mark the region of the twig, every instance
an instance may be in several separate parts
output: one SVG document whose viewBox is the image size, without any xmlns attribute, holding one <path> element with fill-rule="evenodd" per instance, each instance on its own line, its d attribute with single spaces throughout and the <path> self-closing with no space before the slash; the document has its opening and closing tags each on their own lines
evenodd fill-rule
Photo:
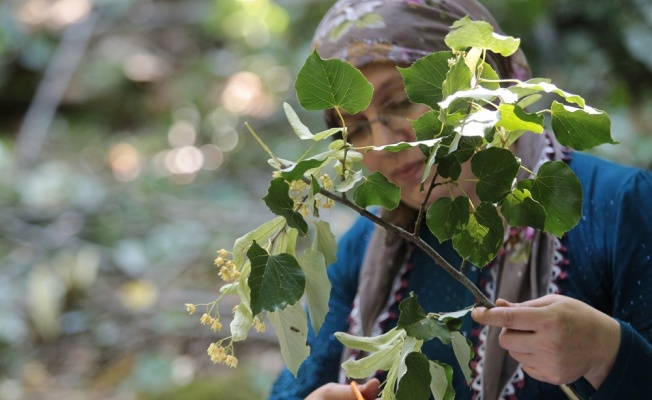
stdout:
<svg viewBox="0 0 652 400">
<path fill-rule="evenodd" d="M 320 191 L 321 194 L 333 200 L 350 208 L 362 216 L 368 219 L 387 230 L 396 234 L 420 248 L 450 275 L 465 287 L 476 297 L 478 306 L 482 306 L 488 308 L 493 308 L 495 305 L 483 294 L 481 290 L 462 273 L 455 268 L 449 263 L 427 243 L 418 236 L 388 222 L 345 198 L 336 195 L 322 188 Z"/>
<path fill-rule="evenodd" d="M 427 202 L 430 197 L 432 192 L 436 186 L 439 186 L 435 182 L 438 176 L 438 172 L 436 172 L 431 181 L 428 190 L 424 199 L 420 205 L 419 212 L 415 223 L 414 234 L 416 235 L 420 232 L 421 226 L 424 216 L 426 212 L 426 206 Z"/>
</svg>

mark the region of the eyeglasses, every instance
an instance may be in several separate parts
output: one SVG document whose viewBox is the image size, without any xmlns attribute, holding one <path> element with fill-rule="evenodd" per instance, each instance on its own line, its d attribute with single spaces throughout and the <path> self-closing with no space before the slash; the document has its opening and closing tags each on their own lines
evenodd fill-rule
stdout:
<svg viewBox="0 0 652 400">
<path fill-rule="evenodd" d="M 372 145 L 372 129 L 371 125 L 377 122 L 381 123 L 391 130 L 396 130 L 404 128 L 408 118 L 416 119 L 425 109 L 423 105 L 412 103 L 404 93 L 400 95 L 393 97 L 378 108 L 377 116 L 369 120 L 360 120 L 347 123 L 347 140 L 355 146 L 365 146 Z"/>
</svg>

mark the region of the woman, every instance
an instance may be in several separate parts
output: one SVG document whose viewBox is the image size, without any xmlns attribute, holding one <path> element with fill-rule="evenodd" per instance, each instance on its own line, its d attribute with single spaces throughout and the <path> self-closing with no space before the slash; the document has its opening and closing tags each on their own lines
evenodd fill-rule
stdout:
<svg viewBox="0 0 652 400">
<path fill-rule="evenodd" d="M 427 356 L 455 367 L 454 384 L 457 399 L 566 399 L 558 384 L 569 384 L 583 396 L 592 399 L 643 399 L 652 393 L 652 285 L 652 211 L 646 205 L 652 195 L 652 173 L 612 164 L 594 157 L 562 149 L 552 136 L 527 134 L 516 141 L 516 153 L 528 169 L 534 170 L 546 160 L 565 160 L 581 181 L 584 192 L 583 220 L 561 239 L 526 228 L 511 230 L 500 256 L 481 271 L 471 267 L 467 274 L 500 306 L 489 310 L 477 308 L 470 319 L 466 318 L 462 330 L 475 346 L 474 377 L 470 388 L 464 381 L 451 350 L 435 340 L 427 341 L 422 350 Z M 309 337 L 312 352 L 295 377 L 285 370 L 274 385 L 271 399 L 356 399 L 340 370 L 341 362 L 357 354 L 341 346 L 332 333 L 343 330 L 359 335 L 376 335 L 396 326 L 399 302 L 413 291 L 426 311 L 453 311 L 473 304 L 473 296 L 422 253 L 361 218 L 339 242 L 338 261 L 327 269 L 332 283 L 330 310 L 318 335 Z M 466 15 L 475 20 L 485 20 L 501 31 L 492 17 L 476 0 L 340 0 L 329 10 L 317 30 L 313 43 L 322 58 L 342 58 L 359 68 L 375 88 L 373 100 L 367 110 L 345 118 L 353 145 L 383 145 L 416 138 L 408 119 L 415 119 L 426 110 L 406 101 L 405 90 L 396 66 L 406 66 L 431 52 L 445 49 L 444 38 L 453 22 Z M 379 171 L 401 188 L 401 206 L 383 216 L 404 227 L 411 227 L 423 195 L 419 190 L 424 164 L 419 148 L 394 153 L 368 152 L 362 161 L 369 171 Z M 501 77 L 526 80 L 530 71 L 521 52 L 506 58 L 491 55 L 489 61 Z M 425 227 L 420 234 L 453 265 L 461 264 L 449 241 L 440 244 Z M 377 398 L 379 381 L 374 378 L 361 387 L 366 399 Z M 431 199 L 450 194 L 442 185 Z M 474 193 L 472 182 L 459 189 L 468 194 Z M 327 112 L 326 121 L 333 127 L 337 120 Z"/>
</svg>

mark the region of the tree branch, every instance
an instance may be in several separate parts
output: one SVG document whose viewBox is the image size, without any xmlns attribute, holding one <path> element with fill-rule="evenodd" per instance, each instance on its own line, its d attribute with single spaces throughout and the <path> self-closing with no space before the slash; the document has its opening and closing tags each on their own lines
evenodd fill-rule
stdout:
<svg viewBox="0 0 652 400">
<path fill-rule="evenodd" d="M 493 308 L 494 304 L 483 294 L 481 290 L 462 273 L 455 268 L 420 237 L 382 219 L 364 208 L 358 206 L 354 203 L 347 199 L 322 188 L 320 194 L 348 207 L 364 217 L 387 230 L 396 234 L 420 248 L 451 276 L 471 292 L 477 298 L 477 305 L 489 308 Z"/>
</svg>

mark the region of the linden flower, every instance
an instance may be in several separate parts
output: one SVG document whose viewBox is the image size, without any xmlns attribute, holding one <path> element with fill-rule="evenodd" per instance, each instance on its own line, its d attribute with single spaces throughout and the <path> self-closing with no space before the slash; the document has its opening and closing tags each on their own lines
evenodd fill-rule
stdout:
<svg viewBox="0 0 652 400">
<path fill-rule="evenodd" d="M 229 260 L 224 263 L 220 268 L 219 275 L 224 281 L 233 281 L 239 279 L 240 275 L 240 272 L 236 270 L 236 266 L 233 262 Z"/>
<path fill-rule="evenodd" d="M 215 332 L 219 331 L 222 329 L 222 325 L 219 321 L 214 319 L 212 322 L 211 327 L 211 329 Z"/>
<path fill-rule="evenodd" d="M 227 355 L 225 360 L 224 361 L 225 364 L 230 367 L 233 368 L 237 367 L 238 361 L 236 357 L 232 355 Z"/>
<path fill-rule="evenodd" d="M 214 364 L 219 362 L 223 362 L 225 361 L 227 357 L 226 353 L 226 349 L 222 347 L 219 343 L 211 343 L 208 348 L 206 353 L 210 356 L 211 360 Z"/>
<path fill-rule="evenodd" d="M 263 321 L 259 319 L 255 319 L 254 322 L 254 327 L 257 332 L 265 332 L 266 328 L 266 327 Z"/>
<path fill-rule="evenodd" d="M 191 315 L 196 311 L 196 307 L 195 305 L 190 303 L 186 303 L 185 305 L 188 313 Z"/>
<path fill-rule="evenodd" d="M 302 180 L 298 180 L 296 181 L 292 181 L 289 186 L 289 191 L 294 191 L 301 192 L 308 188 L 308 184 L 306 183 Z"/>
<path fill-rule="evenodd" d="M 227 250 L 223 249 L 221 249 L 217 252 L 219 256 L 219 257 L 224 258 L 226 258 L 228 254 Z"/>
<path fill-rule="evenodd" d="M 221 346 L 221 342 L 211 343 L 207 350 L 207 354 L 209 355 L 212 362 L 216 363 L 220 362 L 232 368 L 237 368 L 238 360 L 235 356 L 231 354 L 227 354 L 227 348 Z M 230 350 L 232 353 L 232 348 Z"/>
<path fill-rule="evenodd" d="M 208 325 L 212 323 L 213 319 L 206 313 L 205 313 L 201 316 L 200 321 L 200 323 L 204 325 Z"/>
<path fill-rule="evenodd" d="M 225 263 L 224 259 L 220 256 L 221 257 L 217 257 L 214 261 L 214 264 L 219 267 L 223 266 Z"/>
<path fill-rule="evenodd" d="M 315 204 L 318 208 L 329 209 L 333 208 L 335 204 L 334 200 L 330 198 L 320 196 L 315 198 Z"/>
<path fill-rule="evenodd" d="M 324 174 L 320 176 L 320 180 L 322 184 L 323 188 L 328 190 L 332 188 L 333 187 L 333 183 L 331 179 L 328 174 Z"/>
</svg>

